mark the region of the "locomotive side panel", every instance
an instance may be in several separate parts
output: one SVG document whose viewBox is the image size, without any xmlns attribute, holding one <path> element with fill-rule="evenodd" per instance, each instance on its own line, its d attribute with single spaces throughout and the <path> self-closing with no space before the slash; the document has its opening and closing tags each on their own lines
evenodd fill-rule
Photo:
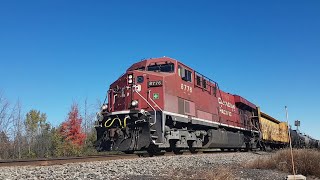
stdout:
<svg viewBox="0 0 320 180">
<path fill-rule="evenodd" d="M 165 84 L 165 111 L 169 113 L 173 113 L 179 116 L 186 116 L 193 119 L 193 121 L 206 122 L 214 122 L 219 123 L 218 110 L 218 102 L 217 98 L 212 93 L 212 89 L 210 90 L 211 85 L 210 82 L 206 82 L 206 89 L 196 86 L 195 76 L 195 72 L 190 68 L 178 62 L 177 65 L 177 72 L 174 76 L 166 77 Z"/>
<path fill-rule="evenodd" d="M 234 96 L 228 93 L 222 92 L 224 91 L 219 90 L 219 91 L 217 94 L 219 107 L 218 108 L 219 110 L 220 122 L 229 126 L 232 126 L 244 128 L 244 124 L 240 122 L 239 110 L 236 106 L 235 103 Z"/>
</svg>

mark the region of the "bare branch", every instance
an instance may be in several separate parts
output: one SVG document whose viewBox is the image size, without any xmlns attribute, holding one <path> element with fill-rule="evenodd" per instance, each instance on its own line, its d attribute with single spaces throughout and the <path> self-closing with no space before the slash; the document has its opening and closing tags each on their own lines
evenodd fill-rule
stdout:
<svg viewBox="0 0 320 180">
<path fill-rule="evenodd" d="M 2 93 L 0 95 L 0 131 L 7 132 L 9 126 L 11 122 L 13 114 L 12 112 L 10 113 L 9 111 L 10 105 L 6 98 L 5 99 Z"/>
</svg>

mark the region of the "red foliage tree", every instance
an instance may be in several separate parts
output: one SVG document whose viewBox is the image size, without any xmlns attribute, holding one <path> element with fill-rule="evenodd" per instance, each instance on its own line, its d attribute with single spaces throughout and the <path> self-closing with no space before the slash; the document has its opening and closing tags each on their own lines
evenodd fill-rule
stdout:
<svg viewBox="0 0 320 180">
<path fill-rule="evenodd" d="M 85 140 L 86 136 L 84 132 L 82 132 L 81 124 L 82 120 L 81 116 L 79 114 L 78 106 L 77 104 L 73 104 L 69 113 L 68 114 L 68 119 L 64 122 L 62 124 L 61 129 L 61 133 L 65 140 L 77 146 L 82 146 Z"/>
</svg>

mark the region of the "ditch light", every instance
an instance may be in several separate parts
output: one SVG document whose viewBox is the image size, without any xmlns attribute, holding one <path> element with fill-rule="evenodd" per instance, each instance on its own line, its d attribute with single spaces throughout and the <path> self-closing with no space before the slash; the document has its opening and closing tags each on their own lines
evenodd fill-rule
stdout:
<svg viewBox="0 0 320 180">
<path fill-rule="evenodd" d="M 128 84 L 133 84 L 133 76 L 134 75 L 130 74 L 128 76 Z"/>
</svg>

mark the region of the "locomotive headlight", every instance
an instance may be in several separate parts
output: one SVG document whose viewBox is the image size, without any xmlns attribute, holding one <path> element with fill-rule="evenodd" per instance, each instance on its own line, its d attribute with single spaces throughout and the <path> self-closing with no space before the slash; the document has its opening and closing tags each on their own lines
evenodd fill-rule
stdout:
<svg viewBox="0 0 320 180">
<path fill-rule="evenodd" d="M 106 104 L 105 103 L 102 107 L 102 110 L 107 110 L 108 109 L 108 105 Z"/>
<path fill-rule="evenodd" d="M 133 75 L 131 74 L 127 77 L 130 79 L 134 78 L 133 77 Z"/>
<path fill-rule="evenodd" d="M 128 82 L 130 84 L 132 84 L 133 80 L 131 79 L 129 79 Z"/>
<path fill-rule="evenodd" d="M 132 107 L 136 107 L 138 105 L 138 101 L 137 100 L 133 100 L 131 103 L 131 104 Z"/>
</svg>

